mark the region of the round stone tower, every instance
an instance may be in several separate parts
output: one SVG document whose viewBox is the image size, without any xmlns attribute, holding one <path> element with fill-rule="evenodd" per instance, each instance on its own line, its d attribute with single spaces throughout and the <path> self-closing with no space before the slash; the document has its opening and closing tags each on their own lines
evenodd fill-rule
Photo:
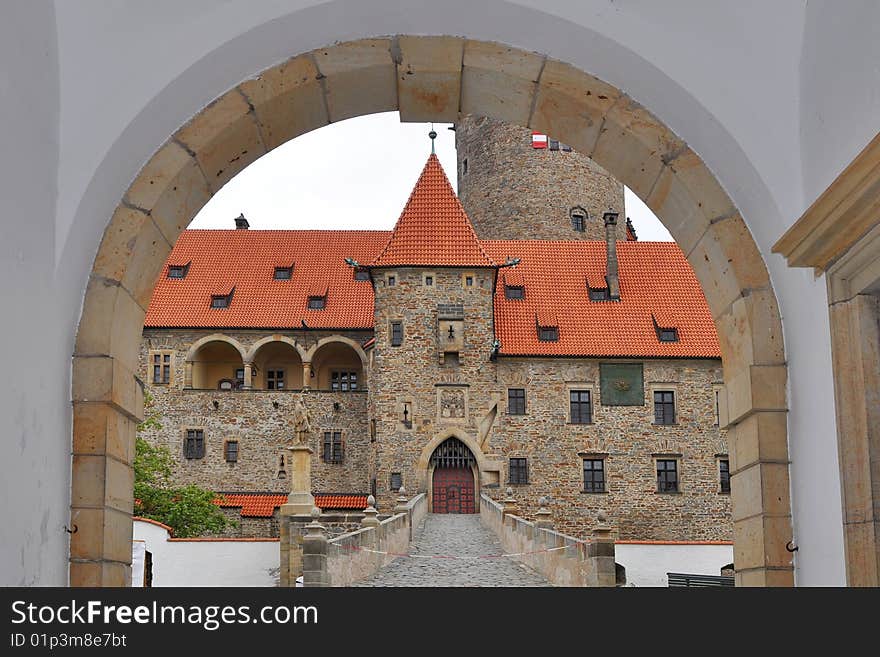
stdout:
<svg viewBox="0 0 880 657">
<path fill-rule="evenodd" d="M 535 148 L 531 130 L 484 117 L 466 116 L 455 126 L 458 167 L 458 195 L 480 239 L 606 240 L 603 213 L 612 210 L 625 218 L 623 185 L 590 159 L 551 139 L 544 140 L 539 136 L 535 141 L 536 145 L 547 144 L 544 148 Z M 618 221 L 618 239 L 626 240 L 626 222 Z"/>
</svg>

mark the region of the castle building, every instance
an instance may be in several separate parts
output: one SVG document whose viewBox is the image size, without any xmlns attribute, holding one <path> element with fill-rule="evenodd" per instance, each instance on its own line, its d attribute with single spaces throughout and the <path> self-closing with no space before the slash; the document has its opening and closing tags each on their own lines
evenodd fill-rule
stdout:
<svg viewBox="0 0 880 657">
<path fill-rule="evenodd" d="M 501 499 L 511 487 L 524 515 L 532 515 L 545 495 L 560 531 L 583 537 L 604 509 L 621 540 L 712 541 L 731 539 L 727 448 L 719 424 L 717 394 L 723 377 L 714 323 L 696 277 L 677 244 L 639 242 L 624 220 L 622 187 L 592 163 L 561 145 L 520 129 L 468 117 L 457 126 L 460 201 L 435 156 L 430 155 L 393 231 L 251 230 L 242 216 L 234 230 L 187 230 L 177 242 L 156 285 L 144 326 L 141 361 L 160 426 L 146 430 L 143 436 L 177 454 L 175 477 L 225 493 L 221 503 L 248 518 L 237 531 L 253 535 L 278 531 L 271 521 L 289 486 L 286 444 L 291 440 L 294 403 L 301 398 L 311 416 L 312 482 L 318 504 L 325 509 L 362 510 L 367 494 L 375 494 L 380 512 L 392 509 L 398 488 L 427 492 L 434 513 L 474 513 L 482 492 Z M 523 230 L 525 216 L 540 216 L 541 232 Z"/>
</svg>

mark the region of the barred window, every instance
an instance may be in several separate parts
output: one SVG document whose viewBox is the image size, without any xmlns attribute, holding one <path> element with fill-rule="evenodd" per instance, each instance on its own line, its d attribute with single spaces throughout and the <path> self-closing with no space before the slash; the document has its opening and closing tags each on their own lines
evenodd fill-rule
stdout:
<svg viewBox="0 0 880 657">
<path fill-rule="evenodd" d="M 583 463 L 584 483 L 584 492 L 593 493 L 601 493 L 605 492 L 605 482 L 604 459 L 584 459 Z"/>
<path fill-rule="evenodd" d="M 186 432 L 184 448 L 184 456 L 188 459 L 202 459 L 205 455 L 205 448 L 204 431 L 200 429 L 191 429 Z"/>
<path fill-rule="evenodd" d="M 719 467 L 720 489 L 720 493 L 731 493 L 730 482 L 729 459 L 719 459 Z"/>
<path fill-rule="evenodd" d="M 525 389 L 518 389 L 512 388 L 508 390 L 508 414 L 513 415 L 521 415 L 525 414 Z"/>
<path fill-rule="evenodd" d="M 657 491 L 662 493 L 669 492 L 679 492 L 679 486 L 677 468 L 677 460 L 673 459 L 659 459 L 656 461 L 657 473 Z"/>
<path fill-rule="evenodd" d="M 403 337 L 403 331 L 402 322 L 391 322 L 391 346 L 396 347 L 401 346 Z"/>
<path fill-rule="evenodd" d="M 675 424 L 675 404 L 673 391 L 654 391 L 654 408 L 655 418 L 654 423 L 661 425 L 670 425 Z"/>
<path fill-rule="evenodd" d="M 230 440 L 225 442 L 224 449 L 224 454 L 226 462 L 232 463 L 238 461 L 239 446 L 238 441 Z"/>
<path fill-rule="evenodd" d="M 392 472 L 390 478 L 390 487 L 393 492 L 397 492 L 403 485 L 402 474 L 399 472 Z"/>
<path fill-rule="evenodd" d="M 572 390 L 570 393 L 570 422 L 573 424 L 588 424 L 592 422 L 591 411 L 591 400 L 590 391 L 586 390 Z"/>
<path fill-rule="evenodd" d="M 516 457 L 509 459 L 509 483 L 514 484 L 528 484 L 528 466 L 526 458 Z"/>
<path fill-rule="evenodd" d="M 330 431 L 324 432 L 323 453 L 323 460 L 327 463 L 342 463 L 343 459 L 343 443 L 340 431 Z"/>
</svg>

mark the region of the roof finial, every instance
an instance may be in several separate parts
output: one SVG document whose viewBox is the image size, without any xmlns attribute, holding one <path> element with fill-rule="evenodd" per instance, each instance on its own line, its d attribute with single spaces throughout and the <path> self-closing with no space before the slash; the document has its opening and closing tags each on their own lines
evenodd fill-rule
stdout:
<svg viewBox="0 0 880 657">
<path fill-rule="evenodd" d="M 435 147 L 434 140 L 436 139 L 437 135 L 436 131 L 434 130 L 433 123 L 431 125 L 431 130 L 429 133 L 429 137 L 431 140 L 431 153 L 435 155 Z"/>
</svg>

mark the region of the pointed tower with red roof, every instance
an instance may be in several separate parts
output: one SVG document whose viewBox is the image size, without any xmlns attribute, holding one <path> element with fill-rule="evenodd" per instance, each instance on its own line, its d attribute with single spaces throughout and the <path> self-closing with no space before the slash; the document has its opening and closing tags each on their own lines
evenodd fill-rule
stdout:
<svg viewBox="0 0 880 657">
<path fill-rule="evenodd" d="M 378 499 L 394 502 L 396 485 L 419 486 L 419 474 L 413 461 L 401 458 L 400 445 L 421 434 L 475 435 L 477 423 L 489 412 L 485 395 L 471 399 L 471 387 L 486 389 L 494 384 L 493 370 L 487 367 L 493 347 L 493 291 L 499 265 L 484 250 L 436 155 L 430 155 L 386 245 L 369 265 L 375 289 L 375 338 L 373 382 L 369 392 L 378 428 L 376 487 Z"/>
</svg>

